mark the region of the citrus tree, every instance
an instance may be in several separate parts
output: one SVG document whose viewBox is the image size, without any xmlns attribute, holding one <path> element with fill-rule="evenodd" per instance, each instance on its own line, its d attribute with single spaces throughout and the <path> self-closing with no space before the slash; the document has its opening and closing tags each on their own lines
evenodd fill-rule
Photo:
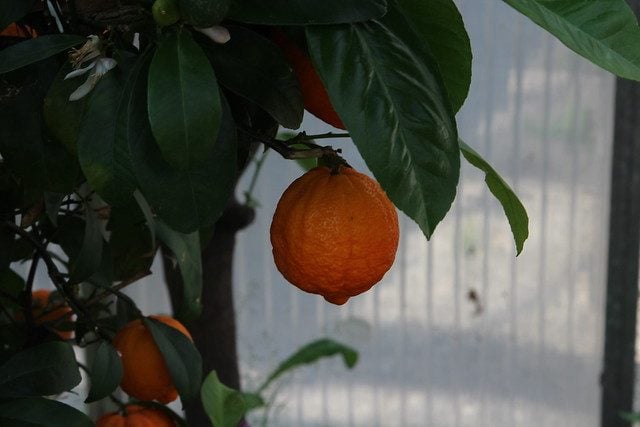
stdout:
<svg viewBox="0 0 640 427">
<path fill-rule="evenodd" d="M 281 363 L 254 393 L 240 393 L 235 353 L 235 330 L 230 286 L 234 233 L 253 220 L 251 197 L 241 204 L 233 195 L 238 179 L 260 150 L 275 150 L 285 161 L 307 159 L 317 166 L 291 185 L 280 200 L 271 229 L 275 263 L 287 280 L 305 291 L 319 294 L 338 305 L 372 287 L 392 265 L 398 241 L 396 206 L 417 223 L 429 240 L 454 201 L 462 156 L 485 173 L 487 186 L 504 208 L 519 255 L 528 236 L 528 219 L 523 205 L 498 173 L 457 135 L 456 114 L 466 99 L 471 79 L 472 48 L 454 0 L 99 0 L 35 1 L 3 0 L 0 6 L 0 272 L 0 425 L 94 425 L 87 415 L 47 397 L 71 390 L 81 381 L 80 368 L 88 372 L 91 384 L 86 403 L 111 398 L 120 406 L 117 412 L 100 417 L 100 426 L 151 424 L 161 426 L 185 422 L 163 405 L 181 397 L 190 425 L 238 426 L 247 411 L 264 405 L 264 390 L 284 372 L 322 357 L 341 355 L 350 368 L 358 357 L 350 347 L 323 338 L 306 346 Z M 640 80 L 640 31 L 635 17 L 624 0 L 505 0 L 581 55 L 619 76 Z M 121 290 L 146 276 L 158 251 L 162 251 L 174 312 L 172 317 L 142 312 Z M 339 150 L 325 143 L 328 138 L 345 138 L 356 146 L 376 180 L 352 169 Z M 312 136 L 300 129 L 305 108 L 327 123 L 327 133 Z M 33 291 L 38 265 L 46 268 L 55 292 Z M 78 366 L 73 348 L 89 348 L 93 358 L 89 366 Z M 123 403 L 112 394 L 119 386 L 133 400 Z M 24 277 L 15 272 L 24 262 L 29 266 Z M 278 134 L 279 127 L 297 131 Z"/>
</svg>

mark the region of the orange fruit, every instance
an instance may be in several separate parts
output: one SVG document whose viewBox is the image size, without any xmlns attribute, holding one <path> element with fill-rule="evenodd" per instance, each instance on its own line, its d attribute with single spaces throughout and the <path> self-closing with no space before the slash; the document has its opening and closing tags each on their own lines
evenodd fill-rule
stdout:
<svg viewBox="0 0 640 427">
<path fill-rule="evenodd" d="M 126 414 L 122 415 L 116 412 L 106 414 L 98 419 L 96 423 L 96 427 L 175 427 L 176 424 L 168 414 L 158 409 L 145 407 L 137 405 L 126 405 Z"/>
<path fill-rule="evenodd" d="M 68 322 L 72 320 L 72 309 L 62 302 L 56 303 L 50 302 L 49 298 L 52 290 L 43 289 L 32 291 L 32 310 L 35 326 L 50 324 L 53 326 L 63 322 Z M 73 331 L 64 331 L 53 328 L 57 335 L 66 340 L 73 338 Z"/>
<path fill-rule="evenodd" d="M 141 320 L 137 319 L 124 326 L 116 335 L 113 342 L 121 357 L 123 369 L 123 375 L 120 386 L 127 394 L 141 400 L 156 400 L 164 404 L 174 401 L 178 396 L 177 392 L 164 359 L 150 332 Z M 179 321 L 168 316 L 149 316 L 176 329 L 191 339 L 189 332 Z"/>
<path fill-rule="evenodd" d="M 274 30 L 271 37 L 274 42 L 280 47 L 288 59 L 299 82 L 303 98 L 305 109 L 325 122 L 337 128 L 344 129 L 346 128 L 332 105 L 325 87 L 312 62 L 308 54 L 298 47 L 295 43 L 288 39 L 282 31 L 278 30 Z"/>
<path fill-rule="evenodd" d="M 33 38 L 37 37 L 37 32 L 33 29 L 26 25 L 22 26 L 18 26 L 16 23 L 12 23 L 0 32 L 0 36 L 14 37 L 27 38 Z"/>
<path fill-rule="evenodd" d="M 329 302 L 339 305 L 343 304 L 351 297 L 366 291 L 379 282 L 394 262 L 399 236 L 397 212 L 394 206 L 378 183 L 367 176 L 349 167 L 341 166 L 333 170 L 323 165 L 309 171 L 292 183 L 284 192 L 276 207 L 270 231 L 274 260 L 278 269 L 288 281 L 304 291 L 321 295 Z"/>
</svg>

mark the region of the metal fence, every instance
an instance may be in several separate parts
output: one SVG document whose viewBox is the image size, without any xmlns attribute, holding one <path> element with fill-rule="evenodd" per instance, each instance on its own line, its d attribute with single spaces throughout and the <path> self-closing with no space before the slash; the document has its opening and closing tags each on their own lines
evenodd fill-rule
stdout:
<svg viewBox="0 0 640 427">
<path fill-rule="evenodd" d="M 382 427 L 597 426 L 599 422 L 599 374 L 601 370 L 609 187 L 614 79 L 581 58 L 497 0 L 468 0 L 459 2 L 472 42 L 474 56 L 473 83 L 467 103 L 458 116 L 459 133 L 502 173 L 523 201 L 529 213 L 531 234 L 522 255 L 516 259 L 510 230 L 499 205 L 486 190 L 481 173 L 464 163 L 457 199 L 452 210 L 429 243 L 409 219 L 401 215 L 401 241 L 396 263 L 380 284 L 371 291 L 338 308 L 318 297 L 305 294 L 285 282 L 273 265 L 268 230 L 276 202 L 284 188 L 302 172 L 296 164 L 273 156 L 267 159 L 255 196 L 261 203 L 255 224 L 239 234 L 235 270 L 235 293 L 239 331 L 239 351 L 244 388 L 252 390 L 278 362 L 304 343 L 327 335 L 359 349 L 360 361 L 350 372 L 337 360 L 328 360 L 287 377 L 270 390 L 269 410 L 251 416 L 254 427 L 268 418 L 269 427 Z M 146 314 L 169 311 L 160 265 L 153 267 L 155 275 L 128 289 Z M 367 170 L 351 143 L 330 141 L 344 150 L 344 155 L 355 168 Z M 326 131 L 327 126 L 308 116 L 304 128 L 311 133 Z M 249 185 L 245 176 L 239 187 L 239 195 Z"/>
<path fill-rule="evenodd" d="M 241 367 L 246 388 L 258 383 L 276 363 L 305 342 L 327 335 L 350 344 L 360 350 L 360 364 L 348 372 L 337 359 L 298 372 L 277 386 L 269 413 L 269 426 L 436 426 L 597 426 L 599 421 L 599 378 L 601 363 L 614 79 L 583 60 L 502 3 L 492 0 L 468 0 L 459 4 L 470 34 L 474 54 L 473 85 L 466 105 L 457 118 L 461 136 L 491 162 L 520 195 L 529 212 L 531 235 L 523 253 L 517 260 L 508 225 L 499 206 L 485 188 L 482 175 L 465 163 L 454 207 L 429 243 L 408 217 L 401 218 L 401 242 L 395 266 L 373 290 L 341 307 L 331 306 L 319 297 L 306 295 L 286 283 L 272 265 L 268 234 L 269 221 L 280 193 L 302 170 L 274 156 L 268 159 L 256 193 L 261 205 L 256 223 L 240 235 L 235 272 Z M 352 166 L 367 170 L 350 143 L 330 141 L 341 147 Z M 312 133 L 327 129 L 311 116 L 304 125 Z M 259 425 L 262 413 L 253 420 Z"/>
</svg>

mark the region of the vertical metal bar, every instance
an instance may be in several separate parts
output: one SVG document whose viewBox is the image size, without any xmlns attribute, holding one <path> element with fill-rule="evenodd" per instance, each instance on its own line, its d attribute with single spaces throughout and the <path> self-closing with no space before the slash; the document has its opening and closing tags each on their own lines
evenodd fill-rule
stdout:
<svg viewBox="0 0 640 427">
<path fill-rule="evenodd" d="M 426 305 L 427 316 L 426 317 L 426 329 L 431 337 L 434 336 L 433 321 L 433 296 L 434 276 L 433 269 L 435 264 L 434 263 L 435 240 L 431 240 L 427 245 L 427 255 L 426 272 L 427 282 Z M 432 391 L 436 388 L 432 387 L 427 389 L 426 408 L 426 425 L 430 426 L 434 425 L 433 420 L 433 402 Z M 431 374 L 433 371 L 432 366 L 434 358 L 433 354 L 433 338 L 431 339 L 427 349 L 427 355 L 425 365 L 427 381 L 432 380 Z"/>
<path fill-rule="evenodd" d="M 400 295 L 399 302 L 400 339 L 401 357 L 400 363 L 402 367 L 398 379 L 400 380 L 398 385 L 400 390 L 400 414 L 399 419 L 400 425 L 406 425 L 406 416 L 407 406 L 406 402 L 407 386 L 407 368 L 408 364 L 406 359 L 408 354 L 407 343 L 407 334 L 406 330 L 407 324 L 406 318 L 407 296 L 407 271 L 408 267 L 407 256 L 407 248 L 409 240 L 406 238 L 407 234 L 407 222 L 406 218 L 403 214 L 400 218 L 400 224 L 401 236 L 406 236 L 400 240 L 400 261 L 399 265 L 400 269 L 399 275 L 400 287 L 399 291 Z"/>
<path fill-rule="evenodd" d="M 456 367 L 460 366 L 462 358 L 461 343 L 462 339 L 461 334 L 461 307 L 462 293 L 461 272 L 462 268 L 461 245 L 462 236 L 461 229 L 461 225 L 463 214 L 463 191 L 464 173 L 461 167 L 460 174 L 460 180 L 458 186 L 457 201 L 454 213 L 454 237 L 453 241 L 454 249 L 454 315 L 454 335 L 455 339 L 453 347 L 454 352 L 452 356 Z M 452 377 L 454 388 L 454 426 L 459 427 L 461 424 L 462 413 L 461 408 L 461 393 L 462 381 L 460 373 L 456 372 L 456 375 Z"/>
<path fill-rule="evenodd" d="M 524 51 L 523 47 L 524 33 L 524 27 L 522 17 L 516 21 L 515 50 L 515 83 L 513 129 L 513 145 L 514 143 L 511 177 L 516 194 L 518 194 L 520 178 L 520 165 L 522 134 L 523 83 L 524 65 Z M 516 396 L 517 382 L 514 378 L 518 359 L 518 270 L 515 256 L 511 262 L 510 279 L 510 295 L 509 314 L 510 334 L 509 345 L 509 385 L 510 395 L 509 400 L 510 426 L 517 427 L 516 407 L 517 401 Z"/>
<path fill-rule="evenodd" d="M 622 79 L 616 79 L 613 158 L 611 180 L 608 263 L 605 326 L 604 367 L 601 379 L 602 392 L 601 427 L 628 427 L 632 424 L 618 416 L 620 411 L 631 411 L 633 402 L 635 375 L 635 349 L 638 289 L 638 273 L 640 237 L 640 84 Z M 640 0 L 632 0 L 630 2 L 637 16 L 640 11 Z"/>
<path fill-rule="evenodd" d="M 490 308 L 491 302 L 489 297 L 490 279 L 490 270 L 491 232 L 490 227 L 491 221 L 490 194 L 485 190 L 483 204 L 482 284 L 481 297 L 486 314 L 482 317 L 481 326 L 481 337 L 484 339 L 480 349 L 479 368 L 484 371 L 480 379 L 480 418 L 479 423 L 480 427 L 485 427 L 490 424 L 487 415 L 487 385 L 488 379 L 484 365 L 487 360 L 487 349 L 488 317 L 487 313 Z M 497 28 L 495 24 L 495 9 L 496 2 L 487 2 L 483 12 L 485 16 L 484 30 L 487 34 L 485 41 L 487 56 L 487 61 L 485 71 L 485 85 L 486 89 L 485 96 L 486 113 L 484 117 L 484 157 L 490 163 L 492 158 L 492 148 L 494 116 L 494 89 L 495 85 L 494 78 L 494 70 L 496 59 L 496 36 Z"/>
<path fill-rule="evenodd" d="M 570 195 L 569 216 L 567 226 L 569 232 L 568 289 L 567 330 L 567 347 L 568 359 L 566 370 L 568 374 L 567 381 L 571 386 L 576 387 L 578 383 L 578 373 L 573 362 L 575 355 L 574 332 L 576 281 L 577 256 L 576 251 L 576 237 L 578 233 L 578 212 L 577 208 L 579 163 L 580 154 L 580 139 L 583 134 L 581 124 L 582 87 L 581 82 L 581 60 L 576 56 L 573 60 L 571 71 L 573 78 L 573 113 L 571 129 L 568 142 L 573 153 L 570 164 Z M 568 396 L 565 400 L 567 413 L 571 410 L 571 405 L 576 401 Z M 575 417 L 571 425 L 578 425 L 579 421 Z"/>
</svg>

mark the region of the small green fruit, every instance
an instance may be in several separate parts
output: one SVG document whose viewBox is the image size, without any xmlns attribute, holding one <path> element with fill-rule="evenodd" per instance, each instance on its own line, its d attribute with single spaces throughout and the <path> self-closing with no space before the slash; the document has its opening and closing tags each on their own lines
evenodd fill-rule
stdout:
<svg viewBox="0 0 640 427">
<path fill-rule="evenodd" d="M 154 19 L 158 25 L 162 26 L 166 26 L 171 25 L 177 22 L 180 18 L 180 12 L 177 0 L 156 0 L 152 7 L 152 12 Z"/>
</svg>

